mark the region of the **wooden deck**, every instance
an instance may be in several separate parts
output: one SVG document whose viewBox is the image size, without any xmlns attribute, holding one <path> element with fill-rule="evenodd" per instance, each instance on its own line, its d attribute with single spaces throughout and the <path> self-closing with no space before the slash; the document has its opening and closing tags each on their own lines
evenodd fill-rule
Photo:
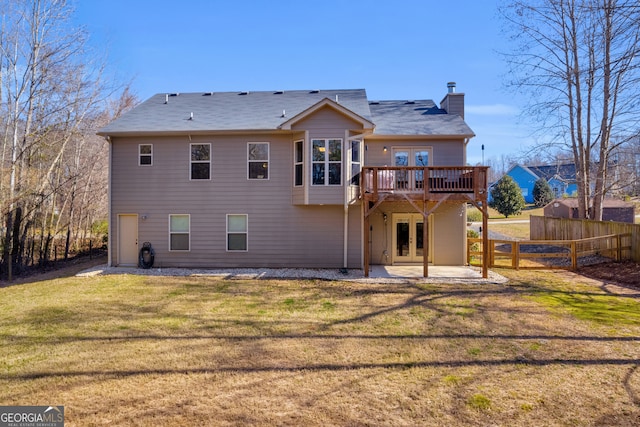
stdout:
<svg viewBox="0 0 640 427">
<path fill-rule="evenodd" d="M 487 175 L 488 167 L 404 167 L 396 166 L 372 167 L 366 166 L 362 168 L 361 193 L 362 200 L 376 202 L 383 198 L 387 200 L 408 200 L 438 201 L 445 199 L 487 201 Z"/>
<path fill-rule="evenodd" d="M 360 197 L 364 206 L 364 273 L 368 276 L 369 264 L 370 214 L 385 202 L 408 201 L 417 212 L 422 214 L 426 224 L 429 216 L 443 203 L 449 201 L 462 201 L 469 202 L 476 206 L 483 214 L 483 251 L 488 247 L 487 226 L 488 213 L 487 205 L 488 166 L 432 166 L 428 167 L 390 166 L 364 166 L 362 170 L 360 185 Z M 428 245 L 425 245 L 423 256 L 423 275 L 428 278 Z M 486 279 L 488 272 L 487 257 L 483 256 L 482 276 Z M 428 242 L 428 227 L 423 227 L 423 241 Z M 427 202 L 436 202 L 435 206 L 428 207 Z"/>
</svg>

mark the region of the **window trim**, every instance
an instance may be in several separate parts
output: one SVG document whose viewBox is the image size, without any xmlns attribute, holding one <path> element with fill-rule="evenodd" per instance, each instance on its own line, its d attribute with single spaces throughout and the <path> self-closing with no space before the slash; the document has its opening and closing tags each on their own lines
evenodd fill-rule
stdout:
<svg viewBox="0 0 640 427">
<path fill-rule="evenodd" d="M 153 144 L 138 144 L 138 166 L 148 167 L 149 166 L 153 166 Z M 144 153 L 146 154 L 141 153 L 141 148 L 144 146 L 149 146 L 150 148 L 150 153 L 148 154 Z M 151 159 L 149 164 L 142 164 L 141 160 L 143 156 L 147 156 Z"/>
<path fill-rule="evenodd" d="M 266 180 L 268 181 L 270 178 L 270 142 L 247 142 L 247 180 L 255 180 L 259 181 Z M 252 160 L 249 158 L 250 154 L 250 145 L 267 145 L 267 160 Z M 267 167 L 266 178 L 252 178 L 250 175 L 250 163 L 265 163 L 266 161 Z"/>
<path fill-rule="evenodd" d="M 304 177 L 305 176 L 304 169 L 304 139 L 299 140 L 295 141 L 294 142 L 293 150 L 294 148 L 293 156 L 294 164 L 293 183 L 294 187 L 303 187 L 305 182 Z M 300 184 L 295 183 L 297 178 L 296 171 L 298 166 L 300 166 Z M 298 143 L 300 146 L 300 162 L 297 161 L 297 151 Z"/>
<path fill-rule="evenodd" d="M 342 138 L 311 138 L 311 185 L 319 187 L 324 186 L 338 187 L 343 185 L 344 163 L 344 142 Z M 324 164 L 324 184 L 315 184 L 313 178 L 314 164 Z M 329 160 L 329 141 L 339 141 L 340 147 L 340 160 Z M 313 159 L 314 149 L 314 141 L 324 141 L 324 161 L 317 161 Z M 329 166 L 332 164 L 340 164 L 340 182 L 337 184 L 331 184 L 330 181 Z"/>
<path fill-rule="evenodd" d="M 190 252 L 191 248 L 191 214 L 169 214 L 168 218 L 168 248 L 169 252 Z M 171 227 L 171 218 L 175 216 L 186 216 L 188 220 L 188 232 L 172 232 Z M 188 249 L 172 249 L 171 244 L 171 238 L 172 234 L 188 234 Z"/>
<path fill-rule="evenodd" d="M 226 236 L 225 243 L 227 252 L 248 252 L 249 248 L 248 247 L 249 240 L 248 235 L 248 214 L 226 214 Z M 230 234 L 245 234 L 245 249 L 229 249 L 229 238 Z M 241 216 L 245 218 L 245 232 L 239 232 L 235 231 L 231 232 L 229 230 L 229 217 L 239 217 Z"/>
<path fill-rule="evenodd" d="M 212 143 L 195 143 L 193 142 L 189 144 L 189 181 L 210 181 L 212 178 Z M 192 156 L 192 147 L 195 145 L 209 145 L 209 160 L 204 161 L 200 160 L 193 161 Z M 209 177 L 205 179 L 203 178 L 193 178 L 192 169 L 192 164 L 203 164 L 208 162 L 209 166 Z"/>
</svg>

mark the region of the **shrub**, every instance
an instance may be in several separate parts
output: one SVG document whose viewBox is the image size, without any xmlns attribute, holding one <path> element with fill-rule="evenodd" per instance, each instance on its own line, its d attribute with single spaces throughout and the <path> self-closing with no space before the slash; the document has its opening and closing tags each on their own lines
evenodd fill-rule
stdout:
<svg viewBox="0 0 640 427">
<path fill-rule="evenodd" d="M 467 222 L 478 222 L 482 221 L 482 214 L 479 210 L 475 208 L 472 208 L 467 210 Z"/>
</svg>

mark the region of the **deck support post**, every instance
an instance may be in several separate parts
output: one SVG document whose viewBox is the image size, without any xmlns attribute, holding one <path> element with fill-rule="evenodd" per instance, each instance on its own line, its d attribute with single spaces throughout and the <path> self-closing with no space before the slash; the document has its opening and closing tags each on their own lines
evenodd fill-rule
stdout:
<svg viewBox="0 0 640 427">
<path fill-rule="evenodd" d="M 423 218 L 423 277 L 428 278 L 428 270 L 429 248 L 429 239 L 428 228 L 429 230 L 428 221 L 428 213 L 422 212 Z M 426 201 L 425 203 L 425 209 L 426 207 Z"/>
<path fill-rule="evenodd" d="M 364 261 L 363 265 L 364 271 L 364 277 L 369 277 L 370 259 L 369 241 L 370 239 L 370 222 L 367 201 L 365 201 L 364 213 L 363 236 L 364 246 L 363 251 Z"/>
<path fill-rule="evenodd" d="M 482 227 L 482 246 L 483 250 L 482 259 L 482 277 L 486 279 L 488 276 L 489 254 L 488 223 L 488 215 L 489 217 L 487 202 L 485 199 L 482 203 L 483 226 Z"/>
</svg>

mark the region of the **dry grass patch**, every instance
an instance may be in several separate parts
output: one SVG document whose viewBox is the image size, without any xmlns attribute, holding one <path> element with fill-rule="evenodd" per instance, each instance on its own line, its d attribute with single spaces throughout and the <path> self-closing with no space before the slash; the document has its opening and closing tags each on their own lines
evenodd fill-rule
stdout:
<svg viewBox="0 0 640 427">
<path fill-rule="evenodd" d="M 640 422 L 640 319 L 630 315 L 622 323 L 617 313 L 611 322 L 604 315 L 583 317 L 591 300 L 623 311 L 640 309 L 636 298 L 611 296 L 596 288 L 563 280 L 561 276 L 506 271 L 513 276 L 509 285 L 393 285 L 313 281 L 224 280 L 204 277 L 187 278 L 120 276 L 60 279 L 0 289 L 0 404 L 64 404 L 68 425 L 353 425 L 633 425 Z M 572 295 L 579 303 L 558 296 Z"/>
</svg>

